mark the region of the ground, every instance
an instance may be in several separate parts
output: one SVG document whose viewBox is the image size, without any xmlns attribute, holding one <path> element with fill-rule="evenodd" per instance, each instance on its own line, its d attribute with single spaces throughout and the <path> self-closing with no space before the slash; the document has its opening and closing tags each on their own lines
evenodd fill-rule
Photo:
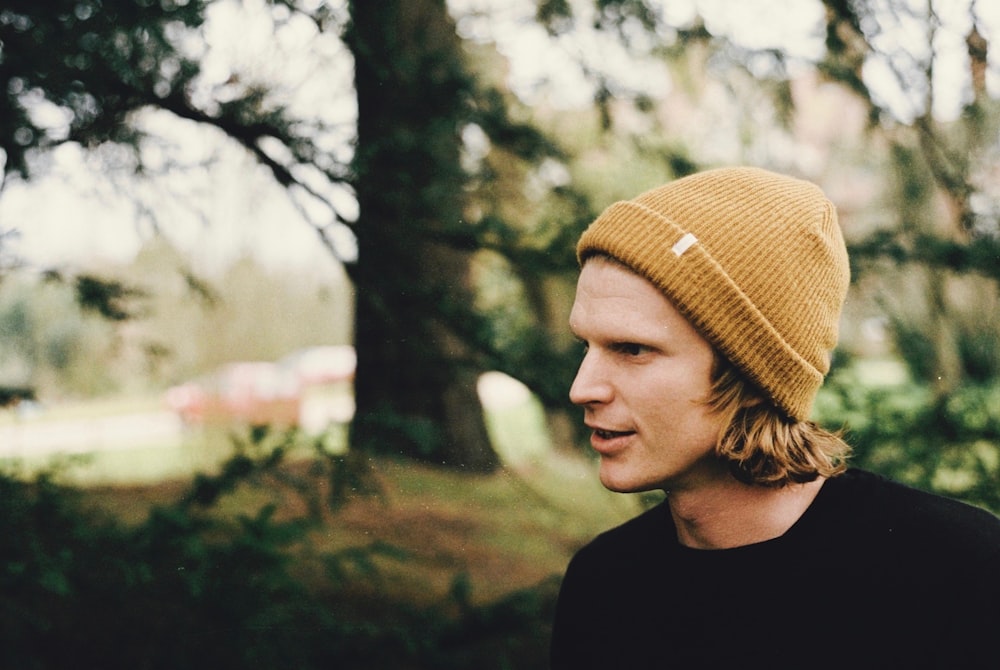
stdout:
<svg viewBox="0 0 1000 670">
<path fill-rule="evenodd" d="M 417 605 L 433 604 L 447 597 L 457 578 L 467 582 L 473 602 L 484 603 L 552 579 L 558 579 L 574 551 L 601 530 L 607 529 L 638 512 L 642 503 L 637 498 L 607 493 L 595 480 L 593 464 L 582 455 L 551 454 L 544 459 L 488 475 L 472 475 L 405 461 L 382 459 L 366 463 L 366 480 L 371 491 L 351 494 L 341 508 L 326 511 L 311 537 L 314 552 L 341 552 L 352 548 L 376 546 L 384 549 L 373 558 L 376 570 L 366 581 L 375 589 L 388 591 Z M 139 522 L 153 505 L 165 505 L 179 498 L 190 484 L 187 480 L 172 480 L 149 485 L 92 487 L 87 494 L 94 503 L 129 523 Z M 302 516 L 308 512 L 310 495 L 322 500 L 327 496 L 327 483 L 319 477 L 302 496 L 289 487 L 261 481 L 259 486 L 247 486 L 219 501 L 219 513 L 232 515 L 249 514 L 270 501 L 278 505 L 278 517 Z M 306 480 L 308 461 L 301 461 L 289 466 L 288 476 Z"/>
</svg>

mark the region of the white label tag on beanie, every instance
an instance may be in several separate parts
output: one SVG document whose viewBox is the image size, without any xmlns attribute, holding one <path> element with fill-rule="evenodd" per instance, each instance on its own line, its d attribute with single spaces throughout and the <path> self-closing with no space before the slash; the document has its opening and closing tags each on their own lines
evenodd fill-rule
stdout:
<svg viewBox="0 0 1000 670">
<path fill-rule="evenodd" d="M 673 245 L 672 250 L 675 255 L 679 257 L 698 241 L 694 235 L 690 233 L 686 233 Z"/>
</svg>

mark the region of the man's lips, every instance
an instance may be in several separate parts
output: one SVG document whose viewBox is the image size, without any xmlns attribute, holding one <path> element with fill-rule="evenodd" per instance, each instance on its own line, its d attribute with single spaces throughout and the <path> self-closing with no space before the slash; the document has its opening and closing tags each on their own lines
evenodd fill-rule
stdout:
<svg viewBox="0 0 1000 670">
<path fill-rule="evenodd" d="M 627 442 L 627 438 L 635 434 L 635 431 L 621 431 L 595 426 L 587 426 L 592 429 L 591 445 L 597 452 L 603 455 L 608 455 L 616 450 L 625 446 Z"/>
<path fill-rule="evenodd" d="M 617 431 L 599 428 L 592 428 L 594 434 L 601 439 L 608 440 L 624 436 L 633 434 L 635 431 Z"/>
</svg>

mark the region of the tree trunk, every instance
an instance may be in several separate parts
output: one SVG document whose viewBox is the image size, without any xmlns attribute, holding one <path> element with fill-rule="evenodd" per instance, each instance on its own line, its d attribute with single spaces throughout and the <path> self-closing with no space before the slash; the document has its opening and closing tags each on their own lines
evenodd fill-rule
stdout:
<svg viewBox="0 0 1000 670">
<path fill-rule="evenodd" d="M 361 213 L 356 229 L 360 259 L 351 272 L 357 294 L 355 345 L 357 350 L 356 413 L 351 429 L 351 447 L 371 452 L 397 454 L 478 472 L 494 470 L 500 463 L 490 444 L 476 387 L 480 367 L 453 325 L 458 321 L 464 330 L 472 303 L 468 264 L 474 248 L 462 248 L 451 241 L 461 233 L 465 178 L 460 165 L 460 130 L 470 85 L 462 60 L 461 46 L 443 0 L 358 0 L 350 4 L 352 22 L 346 38 L 355 58 L 359 115 L 355 168 L 355 185 Z"/>
</svg>

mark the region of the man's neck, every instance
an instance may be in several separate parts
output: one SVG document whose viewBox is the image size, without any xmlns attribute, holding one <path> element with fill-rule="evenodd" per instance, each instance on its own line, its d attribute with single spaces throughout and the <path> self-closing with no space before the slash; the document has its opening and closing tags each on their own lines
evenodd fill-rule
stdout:
<svg viewBox="0 0 1000 670">
<path fill-rule="evenodd" d="M 724 549 L 754 544 L 779 537 L 795 524 L 815 498 L 823 484 L 823 479 L 804 484 L 794 484 L 779 488 L 748 485 L 730 477 L 695 488 L 668 492 L 667 499 L 676 528 L 679 542 L 688 547 L 700 549 Z"/>
</svg>

